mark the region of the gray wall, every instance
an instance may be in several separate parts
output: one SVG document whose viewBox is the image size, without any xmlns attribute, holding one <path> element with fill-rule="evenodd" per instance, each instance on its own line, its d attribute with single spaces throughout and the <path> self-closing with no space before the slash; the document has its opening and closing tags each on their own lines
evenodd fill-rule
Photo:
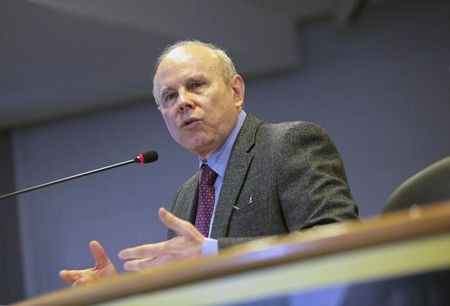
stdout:
<svg viewBox="0 0 450 306">
<path fill-rule="evenodd" d="M 247 81 L 246 109 L 266 121 L 304 120 L 317 122 L 329 132 L 337 144 L 345 163 L 352 192 L 359 205 L 363 217 L 379 213 L 385 200 L 397 185 L 418 170 L 450 153 L 449 133 L 450 129 L 450 32 L 450 4 L 446 1 L 402 1 L 372 8 L 364 14 L 361 22 L 352 28 L 338 29 L 328 20 L 298 27 L 298 40 L 306 59 L 300 71 Z M 161 154 L 158 163 L 143 166 L 133 165 L 19 197 L 24 267 L 28 296 L 65 286 L 56 274 L 62 268 L 79 268 L 93 265 L 87 247 L 89 240 L 97 239 L 102 242 L 117 265 L 121 265 L 116 255 L 120 249 L 142 243 L 163 240 L 166 230 L 157 219 L 156 212 L 159 206 L 169 207 L 175 189 L 196 170 L 196 158 L 180 148 L 171 139 L 153 103 L 149 101 L 126 108 L 111 110 L 13 130 L 16 186 L 20 188 L 127 159 L 144 150 L 155 149 Z"/>
<path fill-rule="evenodd" d="M 21 237 L 20 230 L 20 225 L 18 215 L 18 207 L 16 199 L 12 197 L 0 200 L 0 243 L 1 241 L 0 252 L 1 263 L 0 270 L 0 303 L 3 304 L 14 302 L 24 297 L 24 282 L 22 270 L 21 250 L 20 241 Z M 11 140 L 11 133 L 8 131 L 1 131 L 0 134 L 0 165 L 0 194 L 5 194 L 10 192 L 15 189 L 14 181 L 13 158 Z"/>
<path fill-rule="evenodd" d="M 353 28 L 337 30 L 327 21 L 315 23 L 301 28 L 299 38 L 301 45 L 306 46 L 304 68 L 301 72 L 250 83 L 247 98 L 249 110 L 267 120 L 274 121 L 303 119 L 317 122 L 329 132 L 337 144 L 345 163 L 353 194 L 361 208 L 361 215 L 366 216 L 378 213 L 389 194 L 405 179 L 427 165 L 450 154 L 450 75 L 449 71 L 450 57 L 450 3 L 445 1 L 401 1 L 394 4 L 387 3 L 382 6 L 372 8 L 362 16 L 362 21 Z"/>
</svg>

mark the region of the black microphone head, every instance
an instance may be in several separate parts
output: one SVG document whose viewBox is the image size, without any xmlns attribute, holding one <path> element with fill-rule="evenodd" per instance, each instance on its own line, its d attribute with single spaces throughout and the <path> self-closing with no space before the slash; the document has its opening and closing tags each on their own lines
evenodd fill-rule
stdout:
<svg viewBox="0 0 450 306">
<path fill-rule="evenodd" d="M 134 161 L 137 163 L 141 163 L 141 164 L 154 162 L 155 161 L 158 159 L 158 153 L 155 151 L 149 151 L 142 153 L 137 156 Z"/>
</svg>

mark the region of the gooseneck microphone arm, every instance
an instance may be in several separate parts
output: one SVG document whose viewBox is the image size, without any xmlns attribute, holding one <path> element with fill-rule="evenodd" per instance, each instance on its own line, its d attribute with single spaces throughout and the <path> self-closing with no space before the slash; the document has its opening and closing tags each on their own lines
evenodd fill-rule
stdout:
<svg viewBox="0 0 450 306">
<path fill-rule="evenodd" d="M 96 173 L 133 163 L 141 163 L 139 164 L 150 163 L 156 161 L 158 157 L 157 151 L 148 151 L 137 156 L 136 158 L 118 163 L 89 171 L 60 179 L 52 181 L 31 187 L 27 188 L 0 196 L 0 199 L 2 199 L 14 196 L 42 188 L 71 180 L 85 176 Z"/>
</svg>

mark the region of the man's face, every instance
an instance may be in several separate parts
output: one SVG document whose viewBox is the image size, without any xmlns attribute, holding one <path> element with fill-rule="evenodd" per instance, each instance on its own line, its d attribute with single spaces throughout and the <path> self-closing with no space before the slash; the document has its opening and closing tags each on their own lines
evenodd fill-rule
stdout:
<svg viewBox="0 0 450 306">
<path fill-rule="evenodd" d="M 225 82 L 219 60 L 214 52 L 205 47 L 199 46 L 184 46 L 176 49 L 169 53 L 158 67 L 154 81 L 154 94 L 167 127 L 174 140 L 188 150 L 205 159 L 223 144 L 236 123 L 238 115 L 243 104 L 244 86 L 242 78 L 236 74 L 229 82 Z"/>
</svg>

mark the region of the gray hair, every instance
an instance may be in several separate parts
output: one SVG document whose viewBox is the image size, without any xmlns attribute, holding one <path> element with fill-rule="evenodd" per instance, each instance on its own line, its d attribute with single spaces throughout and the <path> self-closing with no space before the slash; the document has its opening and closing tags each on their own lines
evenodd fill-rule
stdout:
<svg viewBox="0 0 450 306">
<path fill-rule="evenodd" d="M 205 43 L 198 40 L 184 40 L 175 43 L 166 47 L 158 58 L 155 65 L 155 75 L 158 68 L 161 63 L 169 53 L 176 49 L 180 47 L 189 46 L 201 46 L 209 49 L 215 53 L 218 57 L 222 71 L 223 78 L 227 82 L 231 80 L 237 73 L 234 65 L 230 57 L 226 53 L 224 49 L 216 45 L 209 43 Z"/>
</svg>

